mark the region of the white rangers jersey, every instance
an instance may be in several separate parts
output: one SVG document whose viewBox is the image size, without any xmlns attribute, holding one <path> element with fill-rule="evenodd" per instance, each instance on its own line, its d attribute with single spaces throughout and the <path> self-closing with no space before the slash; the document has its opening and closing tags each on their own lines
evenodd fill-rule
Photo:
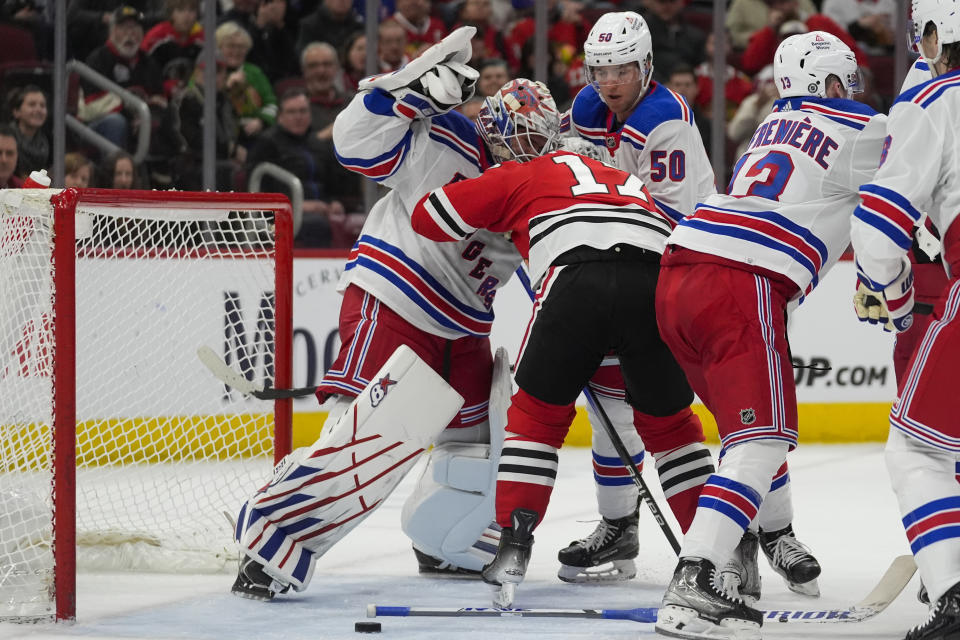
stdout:
<svg viewBox="0 0 960 640">
<path fill-rule="evenodd" d="M 916 86 L 933 78 L 928 64 L 921 56 L 912 64 L 907 73 L 900 89 L 900 93 L 902 93 L 915 86 Z"/>
<path fill-rule="evenodd" d="M 412 119 L 402 112 L 391 94 L 378 89 L 358 94 L 336 118 L 333 135 L 337 157 L 343 166 L 391 187 L 391 191 L 374 205 L 346 265 L 339 286 L 340 291 L 353 283 L 377 297 L 413 325 L 429 333 L 447 338 L 489 335 L 493 316 L 492 305 L 496 289 L 507 281 L 520 263 L 520 256 L 510 242 L 501 235 L 480 231 L 459 243 L 440 244 L 429 241 L 412 231 L 410 215 L 421 195 L 448 183 L 477 176 L 490 164 L 487 151 L 471 121 L 455 111 L 428 119 Z"/>
<path fill-rule="evenodd" d="M 920 211 L 926 211 L 943 238 L 960 212 L 960 137 L 955 123 L 960 107 L 960 70 L 954 70 L 912 88 L 899 96 L 891 110 L 879 169 L 871 182 L 860 188 L 861 202 L 855 212 L 852 227 L 852 239 L 861 275 L 870 280 L 873 287 L 878 289 L 896 279 L 901 269 L 901 258 L 911 246 L 913 229 L 920 219 Z M 945 260 L 956 260 L 957 256 L 945 256 Z"/>
<path fill-rule="evenodd" d="M 674 230 L 668 243 L 756 266 L 785 275 L 798 285 L 801 299 L 811 291 L 849 245 L 850 216 L 856 206 L 858 186 L 874 177 L 884 139 L 886 117 L 853 100 L 796 97 L 777 100 L 772 113 L 763 121 L 754 134 L 745 153 L 735 165 L 727 195 L 713 195 L 698 205 L 694 215 L 682 221 Z"/>
<path fill-rule="evenodd" d="M 660 84 L 652 82 L 648 92 L 621 127 L 616 124 L 615 117 L 592 85 L 588 85 L 577 94 L 568 117 L 571 129 L 581 136 L 608 150 L 616 167 L 639 177 L 653 196 L 660 211 L 675 223 L 692 212 L 696 203 L 716 192 L 712 168 L 690 108 L 683 97 Z"/>
</svg>

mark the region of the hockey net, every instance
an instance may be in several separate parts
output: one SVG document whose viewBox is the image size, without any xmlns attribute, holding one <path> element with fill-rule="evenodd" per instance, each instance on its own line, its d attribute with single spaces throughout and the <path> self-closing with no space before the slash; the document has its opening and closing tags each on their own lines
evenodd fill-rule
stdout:
<svg viewBox="0 0 960 640">
<path fill-rule="evenodd" d="M 237 558 L 230 522 L 245 499 L 268 478 L 274 459 L 289 451 L 290 401 L 266 402 L 243 396 L 219 383 L 195 357 L 198 346 L 208 345 L 249 378 L 282 387 L 290 384 L 291 299 L 291 221 L 288 201 L 269 195 L 87 190 L 0 190 L 0 621 L 74 617 L 75 568 L 200 572 L 222 570 Z"/>
</svg>

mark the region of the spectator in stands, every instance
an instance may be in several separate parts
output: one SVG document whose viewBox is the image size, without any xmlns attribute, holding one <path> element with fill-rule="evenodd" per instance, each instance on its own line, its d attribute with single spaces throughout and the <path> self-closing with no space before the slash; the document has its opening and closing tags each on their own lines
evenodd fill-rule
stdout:
<svg viewBox="0 0 960 640">
<path fill-rule="evenodd" d="M 509 81 L 510 77 L 509 69 L 505 60 L 498 58 L 489 58 L 482 61 L 479 66 L 479 76 L 476 89 L 476 95 L 483 97 L 490 97 L 497 93 L 501 87 Z"/>
<path fill-rule="evenodd" d="M 0 188 L 20 188 L 22 181 L 16 177 L 15 172 L 17 164 L 17 138 L 12 126 L 8 124 L 0 124 Z"/>
<path fill-rule="evenodd" d="M 732 0 L 726 15 L 726 23 L 732 47 L 739 50 L 745 49 L 751 36 L 767 24 L 768 16 L 768 7 L 765 0 Z M 799 0 L 798 9 L 801 15 L 810 15 L 816 13 L 817 9 L 812 0 Z"/>
<path fill-rule="evenodd" d="M 16 174 L 23 179 L 35 170 L 50 168 L 51 156 L 50 142 L 43 128 L 46 123 L 48 113 L 46 96 L 40 88 L 34 85 L 12 90 L 10 102 L 12 109 L 14 132 L 17 138 L 18 156 Z"/>
<path fill-rule="evenodd" d="M 347 95 L 336 84 L 341 75 L 341 70 L 336 50 L 329 43 L 312 43 L 303 50 L 301 57 L 301 67 L 306 89 L 310 102 L 312 126 L 320 139 L 332 139 L 332 126 L 337 114 L 343 109 L 348 100 Z"/>
<path fill-rule="evenodd" d="M 773 69 L 772 65 L 768 65 L 756 75 L 754 92 L 745 98 L 730 121 L 727 127 L 727 136 L 737 146 L 736 157 L 740 157 L 745 151 L 753 135 L 762 121 L 771 113 L 774 102 L 780 97 L 774 80 Z"/>
<path fill-rule="evenodd" d="M 447 30 L 442 20 L 431 15 L 431 0 L 396 0 L 396 11 L 392 17 L 405 29 L 407 38 L 408 48 L 407 54 L 412 58 L 421 47 L 429 46 L 439 41 L 447 34 Z"/>
<path fill-rule="evenodd" d="M 144 37 L 143 24 L 144 18 L 140 11 L 130 5 L 123 5 L 112 14 L 109 38 L 105 44 L 92 52 L 85 62 L 92 69 L 124 88 L 138 95 L 151 106 L 151 110 L 165 108 L 167 103 L 163 90 L 162 72 L 153 59 L 141 53 L 140 47 Z M 129 136 L 136 123 L 130 121 L 124 113 L 122 101 L 118 95 L 105 91 L 90 83 L 81 82 L 81 99 L 78 109 L 78 117 L 96 131 L 122 149 L 126 149 Z"/>
<path fill-rule="evenodd" d="M 53 58 L 53 24 L 46 19 L 44 3 L 36 0 L 5 0 L 0 6 L 0 22 L 11 24 L 29 31 L 33 40 L 37 57 L 42 60 L 49 60 Z"/>
<path fill-rule="evenodd" d="M 353 9 L 352 0 L 323 0 L 322 4 L 315 11 L 300 22 L 296 48 L 300 52 L 310 43 L 316 41 L 327 42 L 339 50 L 344 47 L 347 40 L 354 32 L 363 30 L 363 24 L 359 16 Z"/>
<path fill-rule="evenodd" d="M 860 64 L 865 66 L 866 58 L 855 42 L 843 28 L 826 16 L 820 13 L 806 14 L 799 9 L 799 0 L 766 0 L 768 6 L 767 25 L 752 34 L 741 60 L 742 69 L 751 76 L 768 64 L 772 64 L 777 47 L 782 40 L 798 32 L 793 29 L 784 29 L 785 25 L 795 22 L 802 22 L 807 31 L 825 31 L 836 36 L 851 48 Z"/>
<path fill-rule="evenodd" d="M 342 85 L 346 93 L 351 96 L 356 93 L 359 81 L 366 76 L 366 38 L 363 32 L 356 32 L 350 36 L 341 52 L 342 76 Z"/>
<path fill-rule="evenodd" d="M 582 45 L 593 25 L 582 15 L 583 3 L 571 0 L 548 0 L 550 26 L 548 30 L 548 40 L 554 47 L 569 46 L 578 51 L 582 49 Z M 507 60 L 513 70 L 518 70 L 523 63 L 523 44 L 534 38 L 535 26 L 533 12 L 534 0 L 514 0 L 513 5 L 520 17 L 511 29 L 505 39 Z"/>
<path fill-rule="evenodd" d="M 171 135 L 177 142 L 172 170 L 174 184 L 184 190 L 199 190 L 204 186 L 202 181 L 204 88 L 204 73 L 205 63 L 202 52 L 197 59 L 196 68 L 185 90 L 174 100 L 175 128 Z M 225 91 L 228 72 L 226 62 L 218 55 L 216 78 L 216 162 L 215 181 L 217 190 L 231 190 L 235 188 L 234 179 L 243 166 L 247 156 L 246 150 L 240 143 L 240 127 L 239 120 Z"/>
<path fill-rule="evenodd" d="M 361 191 L 357 175 L 346 172 L 335 159 L 331 141 L 320 141 L 311 131 L 310 101 L 302 88 L 293 88 L 282 94 L 276 126 L 270 128 L 257 140 L 248 157 L 247 166 L 248 173 L 262 162 L 272 162 L 290 171 L 300 179 L 304 192 L 303 223 L 296 239 L 300 246 L 329 247 L 334 239 L 333 227 L 341 234 L 348 221 L 348 212 L 359 211 Z M 263 191 L 289 192 L 284 186 L 266 178 L 263 184 Z"/>
<path fill-rule="evenodd" d="M 381 72 L 395 71 L 405 65 L 410 59 L 406 52 L 407 45 L 406 30 L 395 20 L 389 19 L 379 24 L 378 37 L 378 48 Z"/>
<path fill-rule="evenodd" d="M 145 14 L 144 22 L 151 25 L 163 19 L 164 17 L 156 0 L 68 0 L 67 15 L 67 40 L 70 57 L 84 60 L 109 37 L 109 33 L 115 11 L 124 5 L 132 7 Z"/>
<path fill-rule="evenodd" d="M 731 119 L 741 101 L 753 92 L 754 85 L 750 78 L 740 71 L 728 64 L 725 70 L 725 101 L 726 105 L 725 116 L 727 120 Z M 705 48 L 706 56 L 704 61 L 694 69 L 698 84 L 697 103 L 701 109 L 710 114 L 712 109 L 714 34 L 708 34 Z"/>
<path fill-rule="evenodd" d="M 483 106 L 486 98 L 476 93 L 471 99 L 460 105 L 455 109 L 471 120 L 476 122 L 479 113 Z"/>
<path fill-rule="evenodd" d="M 157 24 L 146 32 L 140 49 L 153 59 L 160 68 L 164 79 L 165 94 L 168 98 L 185 85 L 192 73 L 194 62 L 203 45 L 204 36 L 202 27 L 198 21 L 199 0 L 165 0 L 165 8 L 169 18 Z"/>
<path fill-rule="evenodd" d="M 90 185 L 92 174 L 92 164 L 90 160 L 80 152 L 65 153 L 64 160 L 64 167 L 65 175 L 64 188 L 86 188 Z"/>
<path fill-rule="evenodd" d="M 668 88 L 680 94 L 685 98 L 693 113 L 695 121 L 708 156 L 711 152 L 712 134 L 712 125 L 709 113 L 705 112 L 698 104 L 699 86 L 693 68 L 683 64 L 677 64 L 671 71 L 666 84 Z"/>
<path fill-rule="evenodd" d="M 641 12 L 650 30 L 654 54 L 654 79 L 660 82 L 666 82 L 674 66 L 682 64 L 694 68 L 704 59 L 705 51 L 706 34 L 698 28 L 684 21 L 682 15 L 684 4 L 683 0 L 643 0 Z"/>
<path fill-rule="evenodd" d="M 122 189 L 139 189 L 143 187 L 138 168 L 131 154 L 123 150 L 119 150 L 108 155 L 103 159 L 99 167 L 98 186 L 103 188 Z"/>
<path fill-rule="evenodd" d="M 897 6 L 896 0 L 823 0 L 822 13 L 849 32 L 850 36 L 865 48 L 868 52 L 879 55 L 891 52 L 894 44 L 893 37 Z"/>
<path fill-rule="evenodd" d="M 477 28 L 477 33 L 474 37 L 473 48 L 474 52 L 471 58 L 470 64 L 476 67 L 485 59 L 504 56 L 506 44 L 502 33 L 493 22 L 493 14 L 491 0 L 461 0 L 454 27 L 454 28 L 468 24 Z"/>
<path fill-rule="evenodd" d="M 247 61 L 258 66 L 273 83 L 281 79 L 296 75 L 298 71 L 296 60 L 297 51 L 295 44 L 297 34 L 295 26 L 286 24 L 287 0 L 234 0 L 234 6 L 220 18 L 219 23 L 235 22 L 246 30 L 251 37 L 252 47 L 247 56 Z"/>
<path fill-rule="evenodd" d="M 552 42 L 548 42 L 547 86 L 559 109 L 564 112 L 569 107 L 573 97 L 566 79 L 566 66 L 561 62 L 556 54 L 557 46 L 565 46 Z M 515 76 L 524 78 L 535 78 L 535 39 L 529 39 L 522 45 L 522 65 Z"/>
<path fill-rule="evenodd" d="M 271 83 L 260 68 L 245 59 L 252 46 L 252 40 L 247 32 L 237 23 L 227 22 L 217 28 L 215 36 L 218 51 L 227 68 L 226 90 L 234 109 L 240 120 L 242 132 L 241 144 L 251 143 L 262 130 L 276 123 L 277 101 Z"/>
</svg>

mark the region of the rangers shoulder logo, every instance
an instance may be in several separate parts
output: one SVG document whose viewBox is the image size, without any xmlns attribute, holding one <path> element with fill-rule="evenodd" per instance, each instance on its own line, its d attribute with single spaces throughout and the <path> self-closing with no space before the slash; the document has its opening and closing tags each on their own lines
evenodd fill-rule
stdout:
<svg viewBox="0 0 960 640">
<path fill-rule="evenodd" d="M 756 413 L 754 409 L 748 408 L 740 411 L 740 419 L 741 423 L 745 425 L 749 425 L 753 424 L 756 420 Z"/>
<path fill-rule="evenodd" d="M 387 394 L 390 386 L 395 385 L 398 381 L 391 380 L 388 373 L 377 381 L 371 388 L 370 393 L 371 406 L 376 407 L 380 404 Z"/>
</svg>

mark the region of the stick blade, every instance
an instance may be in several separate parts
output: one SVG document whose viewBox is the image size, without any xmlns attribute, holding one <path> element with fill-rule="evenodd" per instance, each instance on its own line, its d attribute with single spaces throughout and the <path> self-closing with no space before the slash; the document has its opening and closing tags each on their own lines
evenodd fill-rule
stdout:
<svg viewBox="0 0 960 640">
<path fill-rule="evenodd" d="M 211 372 L 218 379 L 239 392 L 249 395 L 262 390 L 261 386 L 248 380 L 233 369 L 225 362 L 208 346 L 202 345 L 197 350 L 197 355 L 200 360 Z"/>
<path fill-rule="evenodd" d="M 896 557 L 875 587 L 855 608 L 860 609 L 870 609 L 878 613 L 884 609 L 900 594 L 910 581 L 917 569 L 913 556 L 908 554 Z"/>
</svg>

